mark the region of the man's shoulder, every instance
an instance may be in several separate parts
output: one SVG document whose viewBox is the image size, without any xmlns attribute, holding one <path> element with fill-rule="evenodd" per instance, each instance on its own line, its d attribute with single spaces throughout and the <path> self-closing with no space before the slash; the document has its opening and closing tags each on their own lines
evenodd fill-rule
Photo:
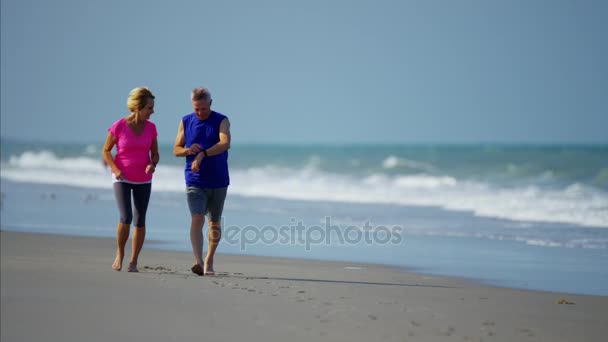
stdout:
<svg viewBox="0 0 608 342">
<path fill-rule="evenodd" d="M 221 121 L 225 120 L 223 119 L 228 119 L 228 116 L 216 111 L 212 111 L 212 115 L 214 115 Z"/>
<path fill-rule="evenodd" d="M 193 118 L 191 117 L 195 115 L 192 111 L 192 113 L 187 114 L 182 117 L 182 120 L 187 120 Z"/>
</svg>

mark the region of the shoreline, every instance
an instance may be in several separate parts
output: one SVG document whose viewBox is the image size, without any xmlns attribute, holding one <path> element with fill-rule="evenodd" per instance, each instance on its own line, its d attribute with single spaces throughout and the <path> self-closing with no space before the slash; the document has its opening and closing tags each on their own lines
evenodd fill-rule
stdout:
<svg viewBox="0 0 608 342">
<path fill-rule="evenodd" d="M 415 207 L 392 205 L 378 205 L 374 206 L 327 202 L 306 202 L 291 200 L 252 199 L 234 195 L 227 200 L 224 225 L 236 233 L 232 242 L 225 238 L 218 252 L 239 255 L 263 255 L 306 259 L 361 262 L 401 267 L 424 274 L 458 277 L 493 286 L 577 294 L 608 295 L 608 271 L 604 266 L 608 260 L 605 247 L 608 236 L 608 230 L 563 226 L 518 223 L 479 217 L 466 212 L 455 212 L 432 207 Z M 53 233 L 81 236 L 97 236 L 115 238 L 114 224 L 117 220 L 116 206 L 112 192 L 57 185 L 37 185 L 9 181 L 2 177 L 4 200 L 1 229 L 24 232 Z M 148 212 L 149 227 L 146 246 L 154 246 L 148 242 L 157 239 L 159 248 L 190 252 L 188 213 L 183 194 L 158 191 L 151 202 Z M 363 222 L 386 226 L 394 224 L 404 229 L 399 242 L 382 245 L 361 240 L 360 244 L 342 243 L 336 234 L 330 242 L 315 243 L 316 225 L 329 232 L 323 217 L 327 217 L 345 233 L 351 224 L 363 231 Z M 293 219 L 304 224 L 305 239 L 311 242 L 311 249 L 298 240 L 251 244 L 251 239 L 258 239 L 267 225 L 276 228 L 280 239 L 282 226 L 291 224 Z M 254 235 L 244 236 L 251 224 Z M 585 244 L 580 246 L 566 247 L 568 243 Z M 554 247 L 551 241 L 559 241 L 560 246 Z"/>
<path fill-rule="evenodd" d="M 512 289 L 489 286 L 451 277 L 424 275 L 389 266 L 369 264 L 221 254 L 216 261 L 217 276 L 197 277 L 189 271 L 192 261 L 191 253 L 160 250 L 143 247 L 139 265 L 140 273 L 117 272 L 110 269 L 115 249 L 115 239 L 1 231 L 2 340 L 92 341 L 123 340 L 159 341 L 192 339 L 265 341 L 274 340 L 308 341 L 312 340 L 341 341 L 383 340 L 394 341 L 602 341 L 608 333 L 608 297 Z"/>
<path fill-rule="evenodd" d="M 358 265 L 366 269 L 379 268 L 394 272 L 417 275 L 421 277 L 427 277 L 442 278 L 473 285 L 500 289 L 547 293 L 566 296 L 591 296 L 604 297 L 608 298 L 608 295 L 558 291 L 503 285 L 498 282 L 495 283 L 490 280 L 486 280 L 479 278 L 444 274 L 440 272 L 425 271 L 424 267 L 419 267 L 407 265 L 392 265 L 383 263 L 379 263 L 343 260 L 335 260 L 319 258 L 310 258 L 289 256 L 289 257 L 265 255 L 243 254 L 217 251 L 216 256 L 221 258 L 228 257 L 266 259 L 270 261 L 285 260 L 291 260 L 294 262 L 307 262 L 330 263 L 349 265 Z M 95 235 L 78 235 L 61 233 L 8 230 L 1 228 L 0 233 L 10 233 L 30 235 L 52 236 L 59 237 L 92 239 L 109 240 L 115 243 L 115 238 Z M 146 250 L 184 254 L 191 256 L 191 251 L 162 246 L 172 244 L 159 240 L 146 239 L 142 253 Z M 125 261 L 129 257 L 131 248 L 131 242 L 132 234 L 130 234 L 125 250 Z M 206 252 L 206 240 L 202 252 Z"/>
</svg>

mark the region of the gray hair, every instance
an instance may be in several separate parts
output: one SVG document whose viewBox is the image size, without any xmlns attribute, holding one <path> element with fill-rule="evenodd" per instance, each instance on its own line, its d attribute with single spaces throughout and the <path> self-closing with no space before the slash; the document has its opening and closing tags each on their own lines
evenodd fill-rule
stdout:
<svg viewBox="0 0 608 342">
<path fill-rule="evenodd" d="M 211 94 L 209 90 L 207 88 L 203 87 L 199 87 L 194 89 L 193 90 L 191 96 L 192 101 L 196 101 L 203 100 L 207 101 L 207 102 L 211 100 Z"/>
</svg>

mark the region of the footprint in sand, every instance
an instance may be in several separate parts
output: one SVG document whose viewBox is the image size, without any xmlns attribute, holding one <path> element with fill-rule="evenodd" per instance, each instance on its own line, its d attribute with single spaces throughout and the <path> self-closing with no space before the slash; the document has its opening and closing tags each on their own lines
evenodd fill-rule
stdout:
<svg viewBox="0 0 608 342">
<path fill-rule="evenodd" d="M 372 320 L 377 320 L 378 318 L 377 316 L 372 314 L 368 314 L 368 317 Z"/>
<path fill-rule="evenodd" d="M 455 328 L 454 328 L 450 326 L 448 326 L 447 330 L 442 332 L 441 335 L 446 336 L 452 336 L 455 331 Z"/>
<path fill-rule="evenodd" d="M 174 272 L 172 269 L 161 266 L 144 266 L 141 268 L 154 271 L 161 271 L 170 272 Z"/>
<path fill-rule="evenodd" d="M 420 327 L 421 324 L 417 322 L 412 320 L 411 322 L 410 320 L 410 324 L 414 326 L 415 327 Z"/>
<path fill-rule="evenodd" d="M 482 325 L 485 326 L 494 326 L 495 324 L 495 322 L 487 320 L 483 322 Z"/>
<path fill-rule="evenodd" d="M 531 329 L 525 328 L 521 329 L 518 329 L 518 332 L 521 334 L 525 335 L 529 337 L 533 337 L 535 336 L 534 332 Z"/>
</svg>

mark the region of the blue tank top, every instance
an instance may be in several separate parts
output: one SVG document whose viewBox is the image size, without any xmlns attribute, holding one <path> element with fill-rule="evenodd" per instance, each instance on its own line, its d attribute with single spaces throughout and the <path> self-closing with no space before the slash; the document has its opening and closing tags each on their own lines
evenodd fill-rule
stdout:
<svg viewBox="0 0 608 342">
<path fill-rule="evenodd" d="M 203 158 L 198 174 L 191 171 L 191 165 L 196 155 L 186 156 L 185 177 L 187 186 L 193 186 L 205 189 L 221 188 L 229 186 L 228 157 L 228 150 L 220 154 Z M 189 147 L 195 143 L 200 144 L 204 149 L 208 149 L 219 142 L 219 131 L 221 122 L 227 117 L 215 111 L 211 111 L 210 116 L 204 120 L 200 120 L 194 113 L 184 116 L 182 120 L 185 138 L 185 147 Z"/>
</svg>

